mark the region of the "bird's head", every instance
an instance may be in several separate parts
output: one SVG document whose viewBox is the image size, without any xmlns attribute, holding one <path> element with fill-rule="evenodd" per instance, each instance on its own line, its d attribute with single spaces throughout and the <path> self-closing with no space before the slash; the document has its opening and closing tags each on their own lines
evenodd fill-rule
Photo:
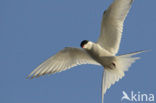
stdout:
<svg viewBox="0 0 156 103">
<path fill-rule="evenodd" d="M 92 44 L 94 44 L 92 42 L 87 40 L 83 40 L 80 45 L 82 47 L 80 48 L 87 49 L 88 50 L 92 48 Z"/>
</svg>

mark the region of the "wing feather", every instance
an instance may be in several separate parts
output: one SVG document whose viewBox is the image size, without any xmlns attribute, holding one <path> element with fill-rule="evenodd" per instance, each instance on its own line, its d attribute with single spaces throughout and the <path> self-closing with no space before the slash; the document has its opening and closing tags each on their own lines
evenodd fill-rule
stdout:
<svg viewBox="0 0 156 103">
<path fill-rule="evenodd" d="M 78 48 L 74 48 L 68 47 L 66 48 L 65 48 L 59 52 L 55 55 L 51 57 L 47 60 L 41 64 L 34 70 L 29 74 L 27 78 L 31 77 L 32 78 L 41 76 L 47 74 L 52 74 L 58 72 L 60 72 L 75 66 L 83 64 L 88 64 L 101 65 L 98 63 L 89 56 L 85 50 Z"/>
<path fill-rule="evenodd" d="M 122 34 L 123 28 L 123 24 L 126 17 L 128 13 L 131 6 L 133 0 L 115 0 L 108 9 L 104 12 L 101 25 L 101 33 L 97 43 L 101 45 L 102 47 L 110 52 L 115 55 L 118 51 L 119 47 Z"/>
</svg>

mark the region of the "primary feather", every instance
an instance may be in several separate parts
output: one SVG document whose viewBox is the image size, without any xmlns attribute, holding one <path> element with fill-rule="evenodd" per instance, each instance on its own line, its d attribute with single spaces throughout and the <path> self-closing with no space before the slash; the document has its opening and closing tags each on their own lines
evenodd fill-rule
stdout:
<svg viewBox="0 0 156 103">
<path fill-rule="evenodd" d="M 27 78 L 31 77 L 32 78 L 41 76 L 47 74 L 52 74 L 58 72 L 60 72 L 75 66 L 82 64 L 88 64 L 101 65 L 94 60 L 87 54 L 85 50 L 78 48 L 74 48 L 68 47 L 66 48 L 65 48 L 59 52 L 55 55 L 51 57 L 47 60 L 38 66 L 35 70 L 31 72 L 29 76 Z"/>
<path fill-rule="evenodd" d="M 103 14 L 103 16 L 101 26 L 101 33 L 99 38 L 97 42 L 99 44 L 105 49 L 109 51 L 110 52 L 115 55 L 118 52 L 121 38 L 123 29 L 123 24 L 126 17 L 128 13 L 131 6 L 133 0 L 115 0 L 111 5 Z"/>
</svg>

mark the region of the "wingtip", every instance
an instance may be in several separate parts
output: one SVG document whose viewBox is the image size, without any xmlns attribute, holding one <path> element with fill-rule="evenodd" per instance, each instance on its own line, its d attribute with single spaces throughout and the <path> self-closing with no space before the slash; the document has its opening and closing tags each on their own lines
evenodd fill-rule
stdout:
<svg viewBox="0 0 156 103">
<path fill-rule="evenodd" d="M 26 79 L 30 79 L 29 80 L 33 79 L 31 76 L 27 76 Z"/>
<path fill-rule="evenodd" d="M 31 79 L 30 80 L 36 77 L 33 75 L 29 75 L 25 78 L 27 79 Z"/>
<path fill-rule="evenodd" d="M 31 75 L 29 75 L 25 78 L 27 79 L 30 79 Z"/>
</svg>

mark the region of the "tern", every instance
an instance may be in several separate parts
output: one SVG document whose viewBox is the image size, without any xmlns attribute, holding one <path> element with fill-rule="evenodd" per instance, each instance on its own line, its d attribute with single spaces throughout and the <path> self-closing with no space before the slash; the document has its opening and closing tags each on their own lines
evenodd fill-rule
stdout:
<svg viewBox="0 0 156 103">
<path fill-rule="evenodd" d="M 102 19 L 100 36 L 96 43 L 88 40 L 83 40 L 80 44 L 81 48 L 67 47 L 62 50 L 42 63 L 35 69 L 29 74 L 27 78 L 32 78 L 42 76 L 48 74 L 54 74 L 54 73 L 63 71 L 75 66 L 85 64 L 91 64 L 101 66 L 105 69 L 103 69 L 102 82 L 102 103 L 103 103 L 104 99 L 104 93 L 105 95 L 107 89 L 125 75 L 124 72 L 129 70 L 128 69 L 132 63 L 133 63 L 140 58 L 138 57 L 134 57 L 134 55 L 138 54 L 145 51 L 140 51 L 122 55 L 116 55 L 118 52 L 122 35 L 124 21 L 131 7 L 133 0 L 114 0 L 114 2 L 110 5 L 108 9 L 104 11 Z"/>
</svg>

